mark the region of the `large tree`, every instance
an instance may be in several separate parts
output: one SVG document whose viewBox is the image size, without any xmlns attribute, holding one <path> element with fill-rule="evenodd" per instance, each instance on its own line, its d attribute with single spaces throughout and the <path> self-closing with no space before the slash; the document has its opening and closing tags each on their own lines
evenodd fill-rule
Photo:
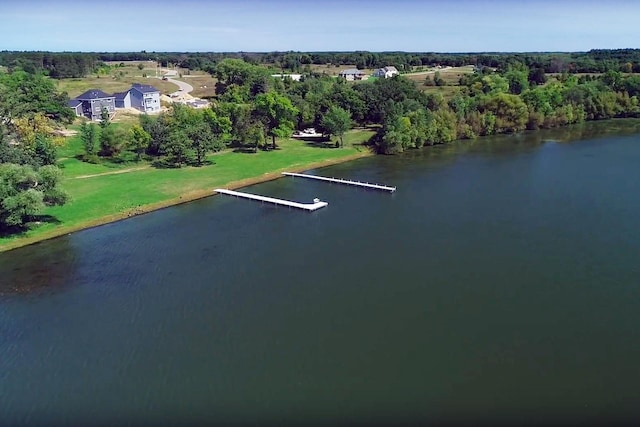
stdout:
<svg viewBox="0 0 640 427">
<path fill-rule="evenodd" d="M 352 122 L 350 112 L 337 106 L 332 106 L 325 114 L 322 120 L 322 125 L 328 135 L 334 135 L 338 137 L 340 146 L 344 146 L 343 137 L 345 132 L 350 129 Z"/>
<path fill-rule="evenodd" d="M 151 136 L 142 126 L 138 124 L 134 124 L 131 128 L 129 132 L 128 149 L 136 153 L 136 157 L 139 162 L 142 156 L 142 155 L 148 147 L 151 140 Z"/>
<path fill-rule="evenodd" d="M 21 165 L 9 163 L 0 164 L 0 228 L 6 229 L 11 227 L 22 226 L 41 213 L 47 205 L 64 204 L 68 196 L 58 187 L 62 174 L 59 168 L 51 165 L 35 169 L 29 165 Z"/>
<path fill-rule="evenodd" d="M 273 92 L 269 92 L 257 96 L 255 102 L 255 109 L 257 114 L 263 121 L 267 135 L 272 138 L 272 148 L 276 149 L 276 137 L 284 138 L 290 136 L 293 131 L 295 118 L 299 111 L 292 105 L 291 101 L 288 97 Z"/>
<path fill-rule="evenodd" d="M 11 128 L 16 118 L 31 117 L 39 112 L 52 120 L 70 123 L 75 116 L 72 110 L 67 106 L 68 96 L 64 93 L 58 93 L 52 81 L 41 74 L 30 74 L 23 71 L 15 71 L 11 73 L 0 74 L 0 122 Z"/>
<path fill-rule="evenodd" d="M 99 141 L 99 131 L 98 126 L 92 123 L 83 122 L 80 127 L 80 136 L 86 156 L 95 156 L 97 149 L 97 145 Z"/>
</svg>

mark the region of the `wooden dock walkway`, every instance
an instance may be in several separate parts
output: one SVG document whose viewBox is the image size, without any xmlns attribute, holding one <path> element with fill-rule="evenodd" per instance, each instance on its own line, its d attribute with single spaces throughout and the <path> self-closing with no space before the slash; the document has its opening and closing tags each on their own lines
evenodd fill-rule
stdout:
<svg viewBox="0 0 640 427">
<path fill-rule="evenodd" d="M 328 203 L 315 198 L 313 203 L 301 203 L 269 197 L 223 189 L 215 189 L 214 191 L 221 194 L 225 194 L 238 197 L 250 199 L 272 204 L 286 206 L 300 209 L 308 211 L 314 211 L 328 205 Z"/>
<path fill-rule="evenodd" d="M 356 181 L 335 178 L 331 178 L 320 176 L 296 173 L 282 172 L 283 175 L 295 177 L 299 177 L 319 180 L 323 181 L 356 186 L 373 189 L 392 192 L 396 192 L 396 187 L 387 186 L 383 185 L 367 183 Z"/>
</svg>

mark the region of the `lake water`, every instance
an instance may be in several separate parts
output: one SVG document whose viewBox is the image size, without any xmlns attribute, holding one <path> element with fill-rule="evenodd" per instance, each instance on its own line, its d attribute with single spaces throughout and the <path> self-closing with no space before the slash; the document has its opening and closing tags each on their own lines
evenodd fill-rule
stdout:
<svg viewBox="0 0 640 427">
<path fill-rule="evenodd" d="M 195 424 L 221 422 L 285 424 L 319 422 L 401 423 L 406 422 L 544 423 L 640 420 L 640 122 L 615 121 L 562 130 L 476 140 L 411 152 L 401 156 L 369 158 L 314 171 L 318 174 L 396 185 L 399 191 L 390 194 L 290 177 L 246 188 L 248 192 L 301 201 L 326 200 L 330 205 L 312 214 L 221 195 L 118 222 L 0 255 L 0 424 Z"/>
</svg>

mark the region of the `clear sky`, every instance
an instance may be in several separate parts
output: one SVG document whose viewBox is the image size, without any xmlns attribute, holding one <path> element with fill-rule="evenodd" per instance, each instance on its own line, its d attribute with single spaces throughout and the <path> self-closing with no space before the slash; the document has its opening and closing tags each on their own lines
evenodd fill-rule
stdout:
<svg viewBox="0 0 640 427">
<path fill-rule="evenodd" d="M 223 52 L 305 51 L 353 51 L 474 52 L 501 51 L 520 52 L 543 51 L 584 51 L 596 48 L 640 48 L 640 0 L 301 0 L 37 0 L 1 0 L 0 5 L 0 50 L 90 51 L 206 51 Z"/>
</svg>

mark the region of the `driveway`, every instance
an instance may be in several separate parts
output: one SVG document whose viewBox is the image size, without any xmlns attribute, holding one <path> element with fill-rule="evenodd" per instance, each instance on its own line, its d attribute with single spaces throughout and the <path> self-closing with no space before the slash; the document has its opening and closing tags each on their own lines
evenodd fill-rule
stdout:
<svg viewBox="0 0 640 427">
<path fill-rule="evenodd" d="M 167 78 L 167 81 L 171 82 L 179 87 L 179 89 L 178 93 L 187 94 L 194 90 L 193 86 L 189 84 L 182 81 L 173 79 L 171 78 Z"/>
</svg>

